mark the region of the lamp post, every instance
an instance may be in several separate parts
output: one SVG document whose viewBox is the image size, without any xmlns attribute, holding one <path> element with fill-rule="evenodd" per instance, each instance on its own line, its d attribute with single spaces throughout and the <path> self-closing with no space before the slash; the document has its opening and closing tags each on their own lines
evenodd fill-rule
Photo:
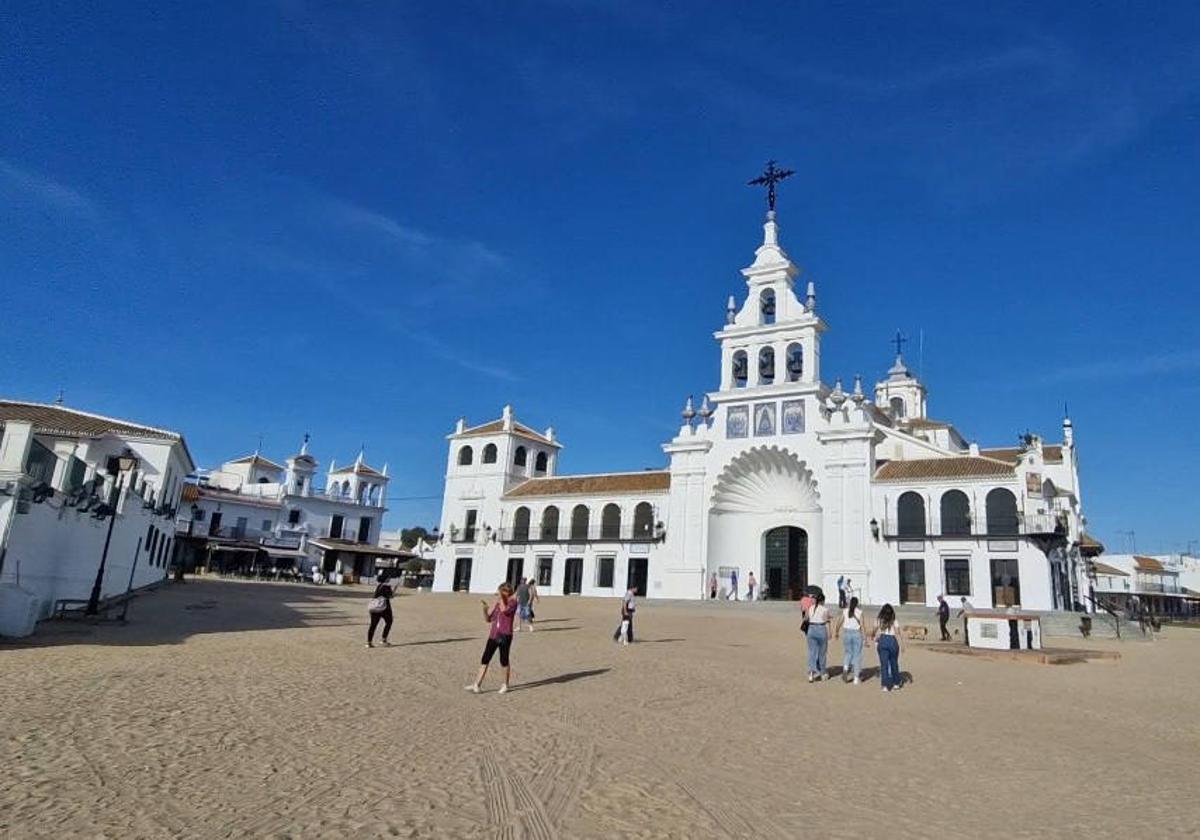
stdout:
<svg viewBox="0 0 1200 840">
<path fill-rule="evenodd" d="M 106 562 L 116 517 L 120 491 L 119 477 L 136 468 L 139 460 L 127 449 L 123 454 L 109 460 L 108 470 L 109 474 L 114 476 L 114 488 L 112 508 L 109 515 L 110 522 L 108 528 L 100 562 L 97 573 L 85 612 L 86 615 L 94 615 L 98 613 Z"/>
</svg>

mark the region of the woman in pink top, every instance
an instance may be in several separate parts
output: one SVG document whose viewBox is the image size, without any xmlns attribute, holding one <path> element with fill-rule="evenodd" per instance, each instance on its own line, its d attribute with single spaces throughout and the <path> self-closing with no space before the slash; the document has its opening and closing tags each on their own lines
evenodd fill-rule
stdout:
<svg viewBox="0 0 1200 840">
<path fill-rule="evenodd" d="M 491 625 L 488 639 L 481 660 L 481 664 L 476 681 L 464 689 L 478 694 L 494 654 L 498 650 L 500 654 L 500 663 L 504 670 L 504 680 L 499 690 L 500 694 L 507 693 L 511 672 L 509 660 L 509 652 L 512 641 L 514 617 L 518 608 L 518 601 L 513 595 L 513 590 L 510 584 L 504 583 L 498 589 L 499 600 L 490 605 L 486 600 L 482 600 L 484 620 Z"/>
</svg>

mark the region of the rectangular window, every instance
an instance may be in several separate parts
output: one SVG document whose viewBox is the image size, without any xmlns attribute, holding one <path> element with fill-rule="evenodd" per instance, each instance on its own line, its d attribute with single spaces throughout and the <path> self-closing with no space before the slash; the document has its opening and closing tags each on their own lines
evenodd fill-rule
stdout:
<svg viewBox="0 0 1200 840">
<path fill-rule="evenodd" d="M 602 557 L 598 559 L 597 574 L 597 581 L 596 585 L 600 588 L 612 588 L 614 576 L 614 557 Z"/>
<path fill-rule="evenodd" d="M 991 565 L 993 596 L 993 606 L 998 607 L 1018 606 L 1021 602 L 1018 561 L 1014 559 L 1005 559 L 991 558 Z"/>
<path fill-rule="evenodd" d="M 372 523 L 372 518 L 364 516 L 360 518 L 360 522 L 358 530 L 357 539 L 358 543 L 368 543 L 370 539 L 370 535 Z"/>
<path fill-rule="evenodd" d="M 950 596 L 971 596 L 970 565 L 968 558 L 947 558 L 944 562 L 945 593 Z"/>
<path fill-rule="evenodd" d="M 272 529 L 271 520 L 265 518 L 262 522 L 262 532 L 268 532 Z"/>
<path fill-rule="evenodd" d="M 248 521 L 248 517 L 237 517 L 235 528 L 235 537 L 240 539 L 244 537 L 247 529 Z"/>
<path fill-rule="evenodd" d="M 901 603 L 924 603 L 926 598 L 924 559 L 905 559 L 899 561 L 899 569 L 900 589 L 899 596 Z"/>
<path fill-rule="evenodd" d="M 466 511 L 466 518 L 462 536 L 463 541 L 468 542 L 474 542 L 475 538 L 478 513 L 477 509 L 470 509 Z"/>
<path fill-rule="evenodd" d="M 197 508 L 194 512 L 194 521 L 201 522 L 205 521 L 206 515 L 206 511 L 201 508 Z"/>
<path fill-rule="evenodd" d="M 70 493 L 82 487 L 85 481 L 86 465 L 84 461 L 72 455 L 69 460 L 63 488 L 64 492 Z"/>
<path fill-rule="evenodd" d="M 153 559 L 154 551 L 156 546 L 156 542 L 158 534 L 156 530 L 152 524 L 148 529 L 148 536 L 146 544 L 144 546 L 149 556 Z"/>
<path fill-rule="evenodd" d="M 342 515 L 331 515 L 330 530 L 329 536 L 336 539 L 342 537 L 344 519 Z"/>
<path fill-rule="evenodd" d="M 542 557 L 538 559 L 538 570 L 537 585 L 547 587 L 551 586 L 553 563 L 553 557 Z"/>
<path fill-rule="evenodd" d="M 31 443 L 25 466 L 25 473 L 35 480 L 44 482 L 48 484 L 52 482 L 56 460 L 53 451 L 34 439 Z"/>
<path fill-rule="evenodd" d="M 215 536 L 219 534 L 222 518 L 222 513 L 218 511 L 213 513 L 210 519 L 208 532 L 210 536 Z"/>
<path fill-rule="evenodd" d="M 297 509 L 293 509 L 289 511 L 289 515 L 288 520 L 289 524 L 299 524 L 301 517 L 301 510 Z"/>
</svg>

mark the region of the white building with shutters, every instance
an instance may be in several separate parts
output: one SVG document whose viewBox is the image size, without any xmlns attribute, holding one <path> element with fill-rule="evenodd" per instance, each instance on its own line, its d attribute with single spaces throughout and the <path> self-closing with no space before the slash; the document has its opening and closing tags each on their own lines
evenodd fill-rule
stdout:
<svg viewBox="0 0 1200 840">
<path fill-rule="evenodd" d="M 1071 421 L 1064 418 L 1058 444 L 1028 434 L 1018 447 L 983 447 L 968 441 L 952 424 L 929 418 L 927 391 L 899 354 L 872 390 L 856 375 L 848 389 L 838 375 L 828 385 L 822 344 L 826 331 L 812 281 L 799 287 L 800 271 L 780 245 L 778 223 L 770 212 L 752 263 L 742 271 L 747 286 L 739 299 L 729 296 L 724 325 L 713 334 L 719 349 L 719 376 L 698 407 L 689 398 L 678 434 L 663 445 L 668 464 L 656 471 L 570 476 L 558 471 L 562 445 L 552 428 L 540 433 L 518 422 L 508 406 L 496 421 L 472 426 L 461 419 L 450 436 L 434 589 L 490 592 L 504 579 L 535 577 L 543 594 L 615 595 L 631 584 L 650 598 L 708 598 L 713 574 L 727 593 L 736 571 L 741 598 L 751 572 L 770 598 L 797 598 L 806 587 L 817 584 L 833 597 L 840 577 L 866 602 L 935 605 L 937 595 L 968 598 L 975 607 L 1018 606 L 1029 609 L 1088 608 L 1084 556 L 1087 547 L 1076 449 Z"/>
</svg>

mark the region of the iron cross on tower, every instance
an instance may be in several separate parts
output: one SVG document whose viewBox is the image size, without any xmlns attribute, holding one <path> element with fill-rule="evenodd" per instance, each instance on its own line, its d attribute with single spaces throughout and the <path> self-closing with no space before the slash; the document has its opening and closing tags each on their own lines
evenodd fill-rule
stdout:
<svg viewBox="0 0 1200 840">
<path fill-rule="evenodd" d="M 793 175 L 794 170 L 777 169 L 775 160 L 769 160 L 766 165 L 763 174 L 748 182 L 748 185 L 767 187 L 767 198 L 769 211 L 774 212 L 776 205 L 776 185 L 781 181 Z"/>
<path fill-rule="evenodd" d="M 895 337 L 890 341 L 896 345 L 897 353 L 897 357 L 901 356 L 902 350 L 902 345 L 908 341 L 908 339 L 902 335 L 901 331 L 897 330 Z"/>
</svg>

